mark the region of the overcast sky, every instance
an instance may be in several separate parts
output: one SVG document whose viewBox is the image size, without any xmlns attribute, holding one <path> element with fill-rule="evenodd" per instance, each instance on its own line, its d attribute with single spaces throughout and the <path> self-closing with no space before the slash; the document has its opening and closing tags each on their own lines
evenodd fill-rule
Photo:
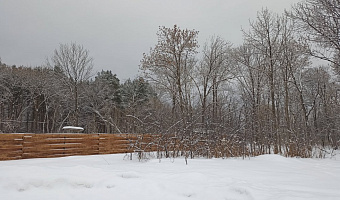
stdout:
<svg viewBox="0 0 340 200">
<path fill-rule="evenodd" d="M 156 32 L 159 26 L 173 27 L 175 23 L 181 28 L 195 29 L 199 31 L 198 40 L 201 46 L 211 35 L 218 35 L 238 46 L 242 41 L 241 28 L 248 29 L 249 20 L 255 20 L 257 11 L 267 7 L 274 12 L 281 14 L 285 9 L 290 9 L 291 5 L 301 0 L 0 0 L 0 57 L 3 63 L 11 65 L 37 66 L 43 64 L 47 57 L 53 55 L 54 49 L 58 48 L 60 43 L 68 43 L 75 42 L 82 45 L 90 51 L 90 55 L 94 58 L 94 73 L 103 69 L 117 74 L 120 79 L 135 78 L 138 73 L 138 68 L 143 52 L 147 53 L 157 42 Z"/>
</svg>

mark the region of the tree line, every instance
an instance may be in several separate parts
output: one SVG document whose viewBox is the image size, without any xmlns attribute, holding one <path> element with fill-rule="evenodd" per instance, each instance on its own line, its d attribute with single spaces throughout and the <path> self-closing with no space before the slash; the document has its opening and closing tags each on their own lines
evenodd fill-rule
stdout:
<svg viewBox="0 0 340 200">
<path fill-rule="evenodd" d="M 182 29 L 176 25 L 172 27 L 159 27 L 157 34 L 158 42 L 148 53 L 144 53 L 139 67 L 144 73 L 138 78 L 121 83 L 115 74 L 110 71 L 102 71 L 93 78 L 89 77 L 93 65 L 88 50 L 77 44 L 61 45 L 54 53 L 45 66 L 33 68 L 8 66 L 0 62 L 0 132 L 38 132 L 42 133 L 59 132 L 64 125 L 77 125 L 85 127 L 86 132 L 125 133 L 155 133 L 163 135 L 158 142 L 160 156 L 171 156 L 184 155 L 188 157 L 202 156 L 217 157 L 279 153 L 284 155 L 308 157 L 315 156 L 316 148 L 324 153 L 326 147 L 337 149 L 340 142 L 340 70 L 339 66 L 340 44 L 339 25 L 340 1 L 328 0 L 308 0 L 294 6 L 281 16 L 266 9 L 259 11 L 256 19 L 250 22 L 250 30 L 242 30 L 243 44 L 236 46 L 219 36 L 210 37 L 200 48 L 197 39 L 199 32 L 195 30 Z"/>
<path fill-rule="evenodd" d="M 84 127 L 86 133 L 109 133 L 136 132 L 137 130 L 128 114 L 142 112 L 144 106 L 146 107 L 149 102 L 155 96 L 149 83 L 140 78 L 133 80 L 128 80 L 123 83 L 120 82 L 116 75 L 109 71 L 101 71 L 93 78 L 75 77 L 66 75 L 64 70 L 56 66 L 52 68 L 46 66 L 42 67 L 23 67 L 9 66 L 0 62 L 0 131 L 6 133 L 24 132 L 27 133 L 50 133 L 61 132 L 63 126 L 70 125 Z M 79 48 L 82 46 L 71 44 Z"/>
</svg>

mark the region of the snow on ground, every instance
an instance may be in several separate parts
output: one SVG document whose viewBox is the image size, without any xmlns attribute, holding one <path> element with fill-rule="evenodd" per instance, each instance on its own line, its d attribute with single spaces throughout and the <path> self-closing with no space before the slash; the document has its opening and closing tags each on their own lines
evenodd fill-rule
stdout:
<svg viewBox="0 0 340 200">
<path fill-rule="evenodd" d="M 247 200 L 284 199 L 295 200 L 299 199 L 318 200 L 336 200 L 340 199 L 340 156 L 326 159 L 309 159 L 287 158 L 277 155 L 266 155 L 244 159 L 240 158 L 220 159 L 200 159 L 188 160 L 188 166 L 183 159 L 152 159 L 145 162 L 132 161 L 127 159 L 123 153 L 115 155 L 103 155 L 40 159 L 33 159 L 9 161 L 0 161 L 0 200 L 7 200 L 74 200 L 91 200 L 95 199 L 106 200 L 123 199 L 140 200 L 206 200 L 210 199 L 219 200 Z"/>
</svg>

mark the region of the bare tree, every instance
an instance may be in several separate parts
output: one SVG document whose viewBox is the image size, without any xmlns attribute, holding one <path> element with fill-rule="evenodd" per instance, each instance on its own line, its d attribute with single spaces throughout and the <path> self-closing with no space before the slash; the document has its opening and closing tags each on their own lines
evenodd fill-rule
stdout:
<svg viewBox="0 0 340 200">
<path fill-rule="evenodd" d="M 202 59 L 199 65 L 196 65 L 196 68 L 193 79 L 195 80 L 196 87 L 199 94 L 201 105 L 201 113 L 202 117 L 201 122 L 204 124 L 206 121 L 206 112 L 208 104 L 208 98 L 212 93 L 212 119 L 216 121 L 218 98 L 218 89 L 221 83 L 225 82 L 231 78 L 231 63 L 230 65 L 231 44 L 219 37 L 211 37 L 209 42 L 206 42 L 203 48 Z"/>
<path fill-rule="evenodd" d="M 305 41 L 309 42 L 311 55 L 324 60 L 328 61 L 333 64 L 332 66 L 337 75 L 340 75 L 340 62 L 339 58 L 340 52 L 340 0 L 309 0 L 299 3 L 293 7 L 293 11 L 287 14 L 291 17 L 297 22 L 297 30 L 300 30 L 301 35 Z"/>
<path fill-rule="evenodd" d="M 282 32 L 282 24 L 278 15 L 274 14 L 267 9 L 258 12 L 257 20 L 250 23 L 251 30 L 248 32 L 244 31 L 244 35 L 246 42 L 254 47 L 259 55 L 261 59 L 261 63 L 264 67 L 265 72 L 269 90 L 269 98 L 268 105 L 269 103 L 271 108 L 270 110 L 272 115 L 271 117 L 272 123 L 273 133 L 270 137 L 276 138 L 275 144 L 278 144 L 278 125 L 279 121 L 278 118 L 276 98 L 277 92 L 277 71 L 279 66 L 279 62 L 281 57 L 280 53 L 282 48 L 280 41 L 280 36 Z"/>
<path fill-rule="evenodd" d="M 89 51 L 82 46 L 75 43 L 69 44 L 60 44 L 59 49 L 54 50 L 54 54 L 51 58 L 51 63 L 48 61 L 48 65 L 54 68 L 57 73 L 59 72 L 60 78 L 63 84 L 64 84 L 68 87 L 70 92 L 73 96 L 74 104 L 74 109 L 75 125 L 79 126 L 78 125 L 79 121 L 79 88 L 82 83 L 90 78 L 91 74 L 91 71 L 93 67 L 93 62 L 92 64 L 93 59 L 89 55 Z"/>
<path fill-rule="evenodd" d="M 141 68 L 152 82 L 164 89 L 171 98 L 173 111 L 172 112 L 174 117 L 177 105 L 180 111 L 180 116 L 184 119 L 190 110 L 188 94 L 188 85 L 190 81 L 190 74 L 192 71 L 194 62 L 195 62 L 194 56 L 198 47 L 197 38 L 198 31 L 185 29 L 181 29 L 176 25 L 172 28 L 160 27 L 157 34 L 158 38 L 158 42 L 154 48 L 150 50 L 150 54 L 144 54 L 141 63 Z"/>
<path fill-rule="evenodd" d="M 340 5 L 340 0 L 307 0 L 294 6 L 292 12 L 287 12 L 287 15 L 293 19 L 297 25 L 296 27 L 300 32 L 301 37 L 309 47 L 309 51 L 310 55 L 329 62 L 336 76 L 340 78 Z M 331 132 L 329 128 L 332 123 L 329 107 L 332 107 L 332 111 L 339 110 L 339 106 L 337 103 L 339 87 L 339 80 L 333 80 L 333 84 L 329 84 L 332 80 L 327 80 L 324 84 L 323 82 L 324 87 L 315 87 L 311 92 L 311 93 L 315 92 L 311 108 L 307 113 L 308 115 L 313 111 L 313 122 L 317 135 L 321 129 L 321 124 L 328 126 L 327 135 Z M 324 104 L 324 110 L 320 109 L 317 102 L 319 101 L 323 102 L 327 102 L 327 99 L 331 96 L 337 101 L 330 101 Z M 321 117 L 317 118 L 320 113 L 328 113 L 329 116 L 322 122 Z M 319 83 L 320 79 L 315 76 L 313 82 Z M 324 100 L 317 100 L 322 96 Z M 337 138 L 339 133 L 338 133 L 334 134 Z M 332 141 L 334 146 L 336 140 Z M 336 119 L 339 117 L 332 116 Z M 320 72 L 319 70 L 315 70 L 319 73 Z M 322 80 L 326 80 L 323 77 Z M 329 88 L 326 86 L 332 86 Z"/>
</svg>

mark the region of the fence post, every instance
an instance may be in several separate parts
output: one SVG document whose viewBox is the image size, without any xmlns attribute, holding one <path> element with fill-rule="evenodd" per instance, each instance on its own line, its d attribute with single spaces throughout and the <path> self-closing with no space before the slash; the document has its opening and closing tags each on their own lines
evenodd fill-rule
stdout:
<svg viewBox="0 0 340 200">
<path fill-rule="evenodd" d="M 21 157 L 20 155 L 21 158 L 19 159 L 23 159 L 24 157 L 24 153 L 25 145 L 24 147 L 25 141 L 24 142 L 25 138 L 25 134 L 22 135 L 21 145 L 22 149 L 21 150 Z"/>
</svg>

